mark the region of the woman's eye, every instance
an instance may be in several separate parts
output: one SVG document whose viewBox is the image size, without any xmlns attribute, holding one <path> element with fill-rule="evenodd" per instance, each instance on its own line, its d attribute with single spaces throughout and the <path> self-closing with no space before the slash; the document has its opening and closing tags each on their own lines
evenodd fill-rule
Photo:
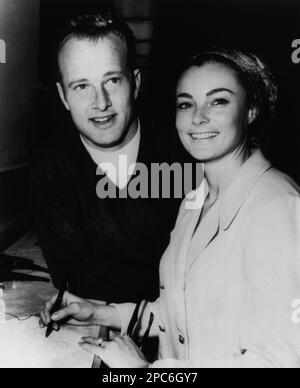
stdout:
<svg viewBox="0 0 300 388">
<path fill-rule="evenodd" d="M 191 108 L 192 104 L 186 102 L 182 102 L 184 103 L 177 104 L 177 109 L 181 110 L 185 110 Z"/>
<path fill-rule="evenodd" d="M 214 100 L 211 105 L 216 106 L 223 106 L 228 104 L 229 102 L 228 100 L 221 98 Z"/>
</svg>

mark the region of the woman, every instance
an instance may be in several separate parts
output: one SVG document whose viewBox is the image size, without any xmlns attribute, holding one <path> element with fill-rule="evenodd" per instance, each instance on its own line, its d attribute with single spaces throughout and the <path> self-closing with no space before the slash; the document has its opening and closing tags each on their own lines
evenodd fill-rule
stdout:
<svg viewBox="0 0 300 388">
<path fill-rule="evenodd" d="M 150 335 L 159 336 L 160 344 L 159 360 L 149 365 L 139 350 L 125 334 L 135 306 L 131 304 L 100 307 L 66 293 L 63 309 L 53 317 L 56 321 L 70 315 L 78 321 L 95 322 L 121 329 L 121 336 L 110 342 L 85 337 L 82 348 L 98 354 L 110 367 L 300 367 L 300 327 L 292 322 L 292 302 L 300 296 L 300 199 L 296 185 L 286 176 L 273 168 L 257 146 L 264 138 L 264 131 L 273 115 L 277 100 L 277 89 L 267 66 L 255 56 L 235 51 L 211 50 L 192 59 L 182 73 L 177 88 L 177 113 L 176 124 L 182 143 L 190 154 L 204 164 L 205 181 L 199 190 L 204 190 L 205 200 L 200 210 L 188 210 L 187 200 L 183 202 L 169 246 L 162 259 L 160 269 L 161 288 L 160 297 L 155 303 L 145 304 L 140 310 L 140 335 L 146 331 L 151 311 L 155 318 Z M 42 314 L 42 322 L 49 322 L 53 298 Z"/>
</svg>

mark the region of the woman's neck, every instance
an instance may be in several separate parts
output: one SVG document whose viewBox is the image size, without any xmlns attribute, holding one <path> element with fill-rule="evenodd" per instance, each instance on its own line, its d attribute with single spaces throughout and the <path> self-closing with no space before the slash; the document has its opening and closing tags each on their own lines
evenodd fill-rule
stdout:
<svg viewBox="0 0 300 388">
<path fill-rule="evenodd" d="M 245 162 L 251 155 L 251 151 L 244 148 L 239 148 L 234 151 L 226 156 L 220 159 L 210 162 L 204 164 L 204 171 L 206 179 L 209 189 L 209 201 L 213 203 L 217 201 L 219 197 L 223 196 L 223 195 L 234 179 L 238 172 L 241 167 Z"/>
</svg>

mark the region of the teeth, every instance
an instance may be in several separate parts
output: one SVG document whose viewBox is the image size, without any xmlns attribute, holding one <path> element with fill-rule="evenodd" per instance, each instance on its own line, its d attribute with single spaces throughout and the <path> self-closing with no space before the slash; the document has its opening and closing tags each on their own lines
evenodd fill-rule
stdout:
<svg viewBox="0 0 300 388">
<path fill-rule="evenodd" d="M 101 118 L 97 118 L 91 119 L 94 121 L 98 123 L 105 123 L 111 120 L 113 116 L 108 116 L 110 117 Z"/>
<path fill-rule="evenodd" d="M 195 139 L 204 140 L 212 138 L 217 136 L 219 134 L 216 132 L 205 132 L 207 133 L 197 134 L 191 134 L 192 138 Z"/>
</svg>

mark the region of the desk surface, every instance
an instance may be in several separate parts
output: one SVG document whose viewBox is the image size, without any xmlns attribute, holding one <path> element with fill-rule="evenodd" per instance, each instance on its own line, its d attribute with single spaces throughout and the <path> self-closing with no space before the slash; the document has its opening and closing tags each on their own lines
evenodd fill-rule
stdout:
<svg viewBox="0 0 300 388">
<path fill-rule="evenodd" d="M 7 321 L 15 319 L 15 316 L 19 318 L 39 314 L 48 300 L 52 296 L 57 292 L 50 280 L 50 283 L 26 281 L 19 281 L 15 282 L 4 282 L 5 287 L 4 298 L 6 305 Z M 45 268 L 46 266 L 40 247 L 36 244 L 38 239 L 31 233 L 30 232 L 3 253 L 9 254 L 7 255 L 22 257 L 29 259 L 34 260 L 34 263 Z M 83 336 L 99 336 L 99 327 L 95 326 L 93 327 L 68 327 L 72 330 Z M 40 272 L 18 271 L 28 274 L 51 278 L 50 275 Z"/>
<path fill-rule="evenodd" d="M 49 283 L 24 281 L 19 281 L 15 282 L 5 282 L 4 298 L 6 303 L 6 313 L 21 317 L 39 313 L 48 299 L 55 294 L 56 291 L 51 281 Z M 40 248 L 37 244 L 37 239 L 32 232 L 27 234 L 11 247 L 4 252 L 8 255 L 22 257 L 34 260 L 35 264 L 43 267 L 47 267 Z M 39 275 L 43 277 L 48 277 L 50 280 L 50 276 L 44 273 L 24 271 L 17 271 L 29 274 Z M 13 319 L 13 317 L 8 315 L 7 319 Z"/>
</svg>

